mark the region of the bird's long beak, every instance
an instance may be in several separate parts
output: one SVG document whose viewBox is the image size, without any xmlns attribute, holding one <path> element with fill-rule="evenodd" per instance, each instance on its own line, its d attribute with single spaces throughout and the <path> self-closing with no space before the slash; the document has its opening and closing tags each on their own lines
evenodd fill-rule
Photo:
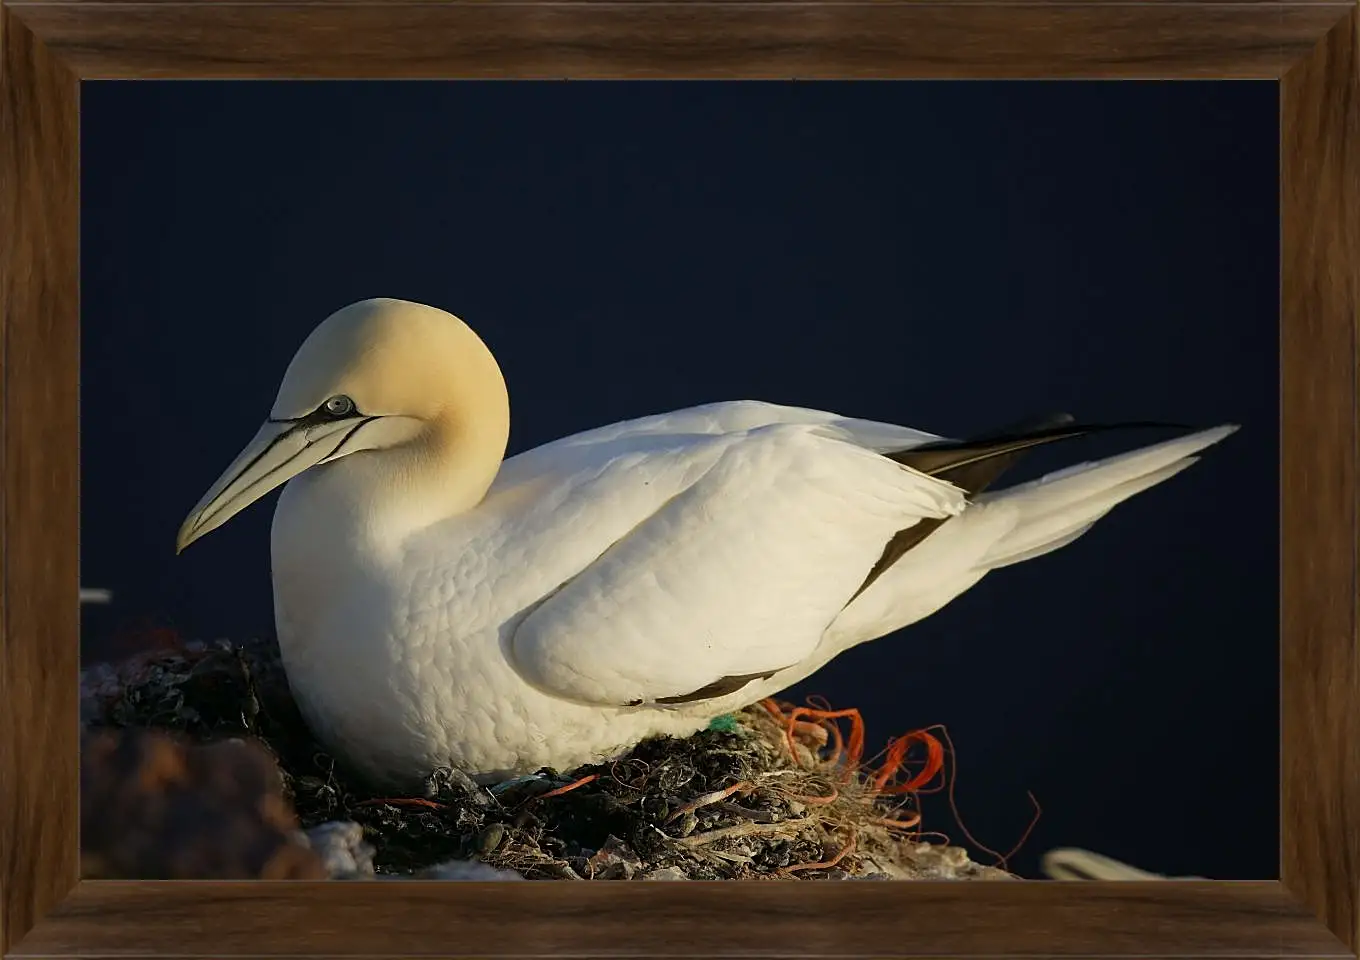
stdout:
<svg viewBox="0 0 1360 960">
<path fill-rule="evenodd" d="M 178 532 L 176 552 L 181 552 L 186 546 L 222 524 L 265 494 L 311 467 L 331 457 L 355 430 L 370 418 L 347 419 L 320 423 L 269 420 L 264 424 L 254 438 L 212 486 L 190 513 Z"/>
</svg>

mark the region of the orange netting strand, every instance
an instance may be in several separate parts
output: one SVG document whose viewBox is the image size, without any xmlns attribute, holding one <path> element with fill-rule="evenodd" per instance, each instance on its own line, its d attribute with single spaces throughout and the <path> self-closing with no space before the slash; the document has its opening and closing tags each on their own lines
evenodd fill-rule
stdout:
<svg viewBox="0 0 1360 960">
<path fill-rule="evenodd" d="M 925 729 L 921 729 L 890 740 L 885 759 L 872 781 L 874 792 L 889 795 L 910 794 L 919 792 L 944 769 L 945 749 L 943 743 Z M 918 742 L 926 747 L 927 755 L 924 767 L 904 783 L 890 785 L 890 781 L 902 768 L 911 747 Z"/>
<path fill-rule="evenodd" d="M 1005 869 L 1007 862 L 1026 843 L 1043 811 L 1033 793 L 1026 791 L 1034 809 L 1034 815 L 1013 848 L 1003 854 L 979 842 L 968 830 L 957 807 L 954 795 L 957 773 L 957 756 L 946 727 L 942 724 L 936 724 L 890 740 L 883 754 L 884 759 L 872 776 L 869 796 L 892 795 L 917 795 L 945 791 L 951 813 L 964 836 L 980 850 L 993 856 L 998 866 Z M 833 710 L 823 698 L 808 697 L 809 706 L 799 707 L 769 699 L 760 702 L 782 727 L 791 757 L 798 761 L 794 738 L 800 730 L 820 728 L 827 734 L 821 744 L 834 740 L 834 747 L 827 762 L 842 765 L 841 782 L 848 782 L 860 768 L 865 739 L 865 725 L 858 709 Z M 916 831 L 912 835 L 918 842 L 933 837 L 949 844 L 950 838 L 941 832 L 920 832 L 921 813 L 904 808 L 878 821 L 887 828 Z M 909 753 L 915 745 L 924 746 L 926 754 L 922 767 L 902 783 L 892 783 L 893 778 L 907 766 Z M 847 718 L 852 722 L 848 745 L 836 721 Z M 946 756 L 956 757 L 946 773 Z M 833 787 L 833 794 L 825 802 L 836 799 L 840 792 Z M 931 782 L 942 774 L 940 782 L 931 787 Z M 805 802 L 816 802 L 814 798 L 800 798 Z"/>
<path fill-rule="evenodd" d="M 795 745 L 795 735 L 801 731 L 821 730 L 821 735 L 815 738 L 832 744 L 829 763 L 842 766 L 841 778 L 844 783 L 851 779 L 862 758 L 865 740 L 865 725 L 858 709 L 832 710 L 809 706 L 794 706 L 767 699 L 760 703 L 773 716 L 783 729 L 786 744 L 792 757 L 798 757 Z M 851 726 L 848 743 L 836 721 L 849 718 Z"/>
<path fill-rule="evenodd" d="M 858 709 L 836 710 L 820 710 L 809 707 L 795 707 L 788 716 L 789 727 L 788 736 L 792 737 L 792 726 L 803 717 L 809 717 L 821 723 L 836 740 L 831 762 L 842 765 L 841 780 L 846 781 L 850 780 L 862 756 L 865 738 L 864 723 Z M 844 717 L 852 722 L 848 745 L 843 738 L 839 726 L 833 722 Z"/>
<path fill-rule="evenodd" d="M 919 827 L 922 819 L 921 814 L 917 811 L 909 810 L 894 811 L 894 815 L 882 818 L 877 821 L 880 825 L 893 829 L 910 830 Z M 906 816 L 897 816 L 898 812 Z"/>
<path fill-rule="evenodd" d="M 536 800 L 542 800 L 560 796 L 584 786 L 598 779 L 598 774 L 589 774 L 577 780 L 565 785 L 530 798 Z"/>
<path fill-rule="evenodd" d="M 841 782 L 848 782 L 860 767 L 866 738 L 864 721 L 858 709 L 834 710 L 817 706 L 793 706 L 766 699 L 760 703 L 778 721 L 784 731 L 786 745 L 791 755 L 797 757 L 794 742 L 796 733 L 809 727 L 823 730 L 827 741 L 833 744 L 828 762 L 842 767 Z M 943 743 L 929 732 L 933 727 L 910 732 L 889 742 L 882 763 L 871 780 L 874 793 L 893 795 L 917 793 L 927 786 L 944 768 L 946 751 Z M 917 743 L 927 748 L 924 767 L 903 784 L 889 783 L 903 768 L 910 750 Z M 848 744 L 836 720 L 849 719 L 851 727 Z M 814 722 L 809 725 L 804 716 Z"/>
<path fill-rule="evenodd" d="M 787 875 L 800 871 L 830 869 L 836 867 L 842 860 L 856 849 L 857 843 L 857 835 L 852 827 L 847 843 L 833 856 L 821 861 L 791 865 L 785 868 L 781 872 Z"/>
</svg>

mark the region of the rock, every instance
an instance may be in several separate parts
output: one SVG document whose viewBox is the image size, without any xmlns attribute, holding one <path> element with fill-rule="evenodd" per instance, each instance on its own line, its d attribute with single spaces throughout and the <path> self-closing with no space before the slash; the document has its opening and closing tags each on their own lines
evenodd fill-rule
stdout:
<svg viewBox="0 0 1360 960">
<path fill-rule="evenodd" d="M 965 848 L 927 843 L 917 843 L 899 868 L 894 870 L 894 865 L 883 864 L 885 871 L 896 873 L 900 869 L 904 871 L 903 879 L 936 880 L 987 880 L 1013 879 L 1012 875 L 996 867 L 982 865 L 971 860 Z"/>
<path fill-rule="evenodd" d="M 494 853 L 500 846 L 506 835 L 506 828 L 504 824 L 498 822 L 489 824 L 477 836 L 475 843 L 478 854 L 484 857 Z"/>
<path fill-rule="evenodd" d="M 375 876 L 374 857 L 375 849 L 365 841 L 363 827 L 354 821 L 329 821 L 303 831 L 302 835 L 311 848 L 321 858 L 330 879 L 367 879 Z"/>
<path fill-rule="evenodd" d="M 462 800 L 472 806 L 485 810 L 494 809 L 498 804 L 496 798 L 485 788 L 480 786 L 462 771 L 447 767 L 443 767 L 435 770 L 426 780 L 425 786 L 426 798 L 433 799 L 455 797 Z"/>
<path fill-rule="evenodd" d="M 433 866 L 422 871 L 416 875 L 416 879 L 474 881 L 521 881 L 526 878 L 513 871 L 494 868 L 481 862 L 455 860 Z"/>
<path fill-rule="evenodd" d="M 650 871 L 642 876 L 642 880 L 663 881 L 667 881 L 688 880 L 688 878 L 682 871 L 675 867 L 662 867 Z"/>
<path fill-rule="evenodd" d="M 586 861 L 586 878 L 607 880 L 614 879 L 630 880 L 644 868 L 639 857 L 625 843 L 611 834 L 603 846 Z"/>
<path fill-rule="evenodd" d="M 155 731 L 103 731 L 83 736 L 81 755 L 81 821 L 82 875 L 90 879 L 324 879 L 328 872 L 316 853 L 296 840 L 297 820 L 284 797 L 278 771 L 266 753 L 253 744 L 237 741 L 198 746 Z"/>
</svg>

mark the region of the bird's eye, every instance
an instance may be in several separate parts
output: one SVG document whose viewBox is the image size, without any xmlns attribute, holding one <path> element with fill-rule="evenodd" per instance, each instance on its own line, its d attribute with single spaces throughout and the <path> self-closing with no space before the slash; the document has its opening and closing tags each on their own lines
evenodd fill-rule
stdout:
<svg viewBox="0 0 1360 960">
<path fill-rule="evenodd" d="M 355 407 L 354 403 L 348 396 L 338 395 L 327 400 L 324 405 L 324 409 L 329 415 L 337 417 L 347 416 L 354 411 Z"/>
</svg>

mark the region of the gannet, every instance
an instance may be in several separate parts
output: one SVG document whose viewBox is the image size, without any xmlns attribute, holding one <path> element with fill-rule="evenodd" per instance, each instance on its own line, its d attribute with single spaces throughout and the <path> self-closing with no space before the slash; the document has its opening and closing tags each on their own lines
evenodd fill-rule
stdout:
<svg viewBox="0 0 1360 960">
<path fill-rule="evenodd" d="M 618 755 L 650 735 L 684 735 L 802 680 L 840 653 L 927 617 L 995 570 L 1070 544 L 1117 503 L 1174 475 L 1237 427 L 1207 429 L 998 491 L 982 491 L 1024 447 L 1082 432 L 1065 416 L 1004 435 L 963 443 L 911 428 L 758 401 L 719 402 L 586 430 L 505 459 L 509 428 L 508 390 L 493 354 L 463 320 L 435 307 L 394 299 L 369 299 L 332 313 L 307 337 L 288 366 L 267 421 L 193 509 L 178 533 L 177 552 L 283 483 L 270 534 L 276 626 L 284 667 L 303 717 L 323 745 L 373 784 L 412 786 L 438 767 L 454 766 L 485 784 L 549 767 L 563 770 Z"/>
<path fill-rule="evenodd" d="M 1168 876 L 1147 871 L 1094 852 L 1078 848 L 1057 848 L 1045 853 L 1041 860 L 1041 870 L 1053 880 L 1081 881 L 1095 880 L 1104 881 L 1199 880 L 1209 879 L 1197 876 Z"/>
</svg>

